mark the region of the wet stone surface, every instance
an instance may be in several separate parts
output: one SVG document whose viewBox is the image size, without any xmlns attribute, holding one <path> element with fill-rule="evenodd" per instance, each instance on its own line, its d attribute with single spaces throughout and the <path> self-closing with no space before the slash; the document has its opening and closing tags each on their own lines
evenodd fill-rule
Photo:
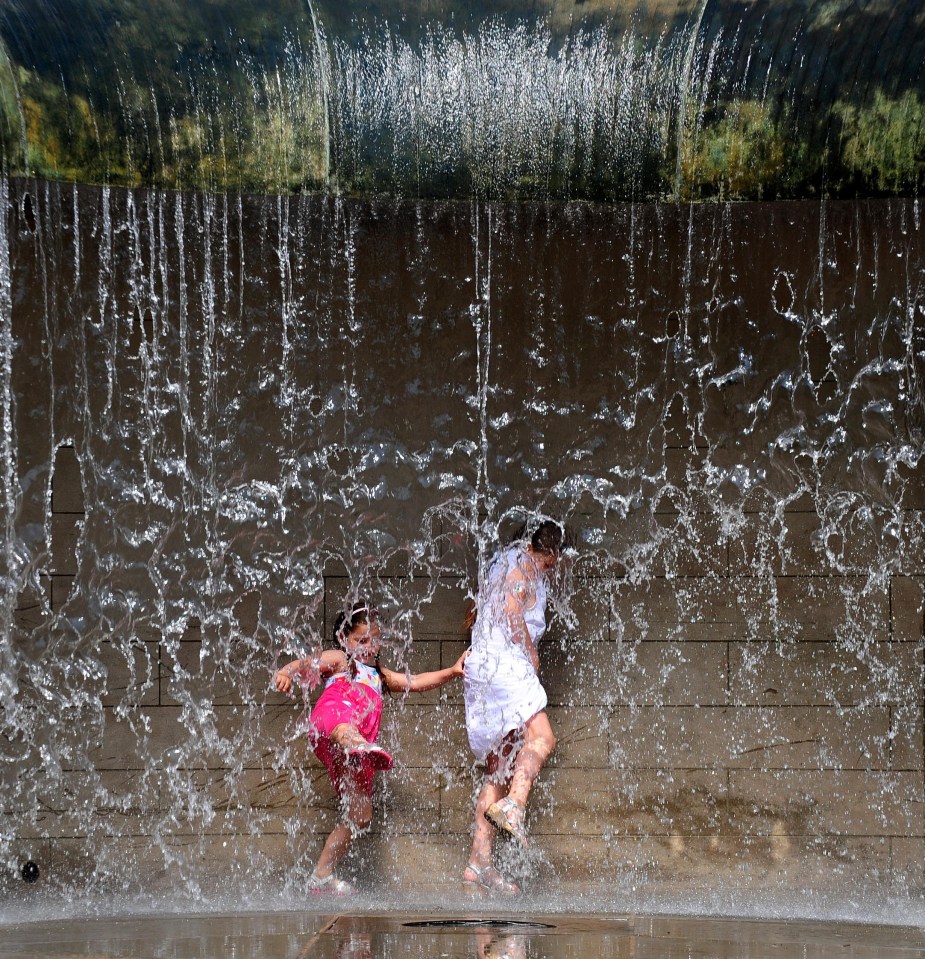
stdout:
<svg viewBox="0 0 925 959">
<path fill-rule="evenodd" d="M 0 927 L 0 956 L 5 957 L 190 957 L 247 956 L 256 959 L 388 959 L 398 956 L 450 959 L 558 959 L 592 956 L 624 959 L 741 959 L 828 959 L 837 955 L 858 959 L 911 959 L 925 956 L 925 929 L 829 922 L 716 919 L 628 914 L 604 916 L 533 916 L 471 911 L 453 915 L 347 915 L 312 913 L 264 913 L 199 917 L 170 916 L 42 922 Z"/>
<path fill-rule="evenodd" d="M 353 595 L 372 599 L 390 624 L 383 665 L 418 673 L 452 665 L 467 642 L 462 623 L 489 555 L 537 510 L 569 521 L 578 543 L 573 568 L 554 587 L 540 670 L 558 746 L 529 803 L 537 858 L 519 863 L 500 847 L 498 864 L 531 893 L 555 882 L 605 886 L 607 899 L 542 893 L 525 911 L 775 914 L 768 897 L 784 900 L 783 914 L 888 920 L 879 908 L 830 914 L 805 908 L 821 889 L 837 904 L 900 901 L 921 909 L 925 857 L 925 435 L 921 386 L 925 376 L 925 226 L 919 201 L 728 204 L 531 205 L 183 194 L 0 180 L 0 287 L 9 293 L 0 338 L 10 382 L 0 398 L 0 508 L 10 533 L 0 583 L 0 685 L 4 723 L 0 754 L 0 916 L 23 896 L 22 865 L 34 860 L 41 873 L 26 895 L 111 904 L 111 896 L 187 895 L 196 910 L 303 907 L 305 878 L 337 818 L 337 798 L 322 765 L 293 730 L 316 691 L 291 700 L 272 687 L 273 667 L 333 643 L 333 619 Z M 408 889 L 454 887 L 434 908 L 452 907 L 468 851 L 477 771 L 466 739 L 461 683 L 387 701 L 380 740 L 397 764 L 375 784 L 373 824 L 343 867 L 359 887 L 402 890 L 397 912 L 430 911 Z M 200 891 L 215 886 L 230 897 L 206 906 Z M 351 911 L 386 910 L 380 894 Z M 739 909 L 741 891 L 760 907 Z"/>
</svg>

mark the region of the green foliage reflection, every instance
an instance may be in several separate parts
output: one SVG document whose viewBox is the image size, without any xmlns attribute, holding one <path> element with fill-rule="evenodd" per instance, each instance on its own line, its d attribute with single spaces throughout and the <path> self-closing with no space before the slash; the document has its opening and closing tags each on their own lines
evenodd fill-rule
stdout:
<svg viewBox="0 0 925 959">
<path fill-rule="evenodd" d="M 644 5 L 634 0 L 548 4 L 530 21 L 524 3 L 462 5 L 451 0 L 423 7 L 396 0 L 374 6 L 279 0 L 271 7 L 241 0 L 167 0 L 155 5 L 134 0 L 59 0 L 46 4 L 0 0 L 0 148 L 5 173 L 115 185 L 271 193 L 321 190 L 442 197 L 477 196 L 519 200 L 728 199 L 918 193 L 925 164 L 925 91 L 917 67 L 858 80 L 874 61 L 864 47 L 866 36 L 895 36 L 921 25 L 922 14 L 907 0 L 892 5 L 782 0 L 765 19 L 749 5 L 670 0 Z"/>
</svg>

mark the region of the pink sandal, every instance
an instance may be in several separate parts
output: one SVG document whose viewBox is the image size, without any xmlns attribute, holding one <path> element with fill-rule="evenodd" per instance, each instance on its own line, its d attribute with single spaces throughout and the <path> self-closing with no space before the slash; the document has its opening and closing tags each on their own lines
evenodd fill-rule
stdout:
<svg viewBox="0 0 925 959">
<path fill-rule="evenodd" d="M 467 878 L 464 871 L 463 882 L 469 892 L 485 890 L 511 895 L 516 895 L 520 893 L 520 887 L 515 883 L 505 880 L 498 870 L 493 865 L 479 867 L 470 862 L 465 869 L 475 875 L 474 879 Z"/>
<path fill-rule="evenodd" d="M 509 834 L 525 847 L 529 844 L 524 824 L 525 810 L 523 806 L 509 797 L 505 797 L 498 802 L 490 805 L 484 813 L 486 819 L 498 829 Z"/>
</svg>

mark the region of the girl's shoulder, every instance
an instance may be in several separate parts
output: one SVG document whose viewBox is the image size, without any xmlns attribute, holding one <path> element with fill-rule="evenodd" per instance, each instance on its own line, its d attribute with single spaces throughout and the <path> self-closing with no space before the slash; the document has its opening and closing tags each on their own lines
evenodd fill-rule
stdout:
<svg viewBox="0 0 925 959">
<path fill-rule="evenodd" d="M 522 565 L 522 551 L 516 544 L 504 548 L 494 555 L 489 564 L 489 579 L 494 580 L 502 580 L 507 579 L 511 572 L 519 569 Z"/>
<path fill-rule="evenodd" d="M 503 557 L 507 581 L 533 583 L 537 577 L 537 567 L 531 556 L 525 549 L 517 547 L 511 547 Z"/>
</svg>

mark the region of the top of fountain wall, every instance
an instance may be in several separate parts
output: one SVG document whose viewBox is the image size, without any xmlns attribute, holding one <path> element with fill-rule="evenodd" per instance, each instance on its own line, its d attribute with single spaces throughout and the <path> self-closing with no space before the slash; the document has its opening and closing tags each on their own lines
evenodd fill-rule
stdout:
<svg viewBox="0 0 925 959">
<path fill-rule="evenodd" d="M 327 191 L 343 194 L 531 200 L 750 199 L 918 194 L 923 173 L 925 12 L 915 0 L 861 5 L 804 0 L 617 0 L 480 3 L 384 1 L 374 4 L 327 0 L 213 0 L 166 0 L 153 6 L 133 0 L 0 0 L 0 148 L 6 174 L 128 186 L 268 193 Z"/>
</svg>

